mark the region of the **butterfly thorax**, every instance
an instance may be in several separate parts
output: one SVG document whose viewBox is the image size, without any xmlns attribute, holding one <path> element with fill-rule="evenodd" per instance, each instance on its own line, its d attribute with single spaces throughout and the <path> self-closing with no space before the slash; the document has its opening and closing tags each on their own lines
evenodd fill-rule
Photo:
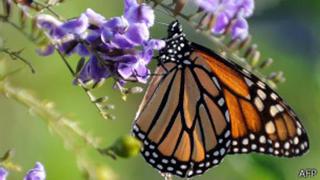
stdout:
<svg viewBox="0 0 320 180">
<path fill-rule="evenodd" d="M 186 35 L 183 32 L 182 28 L 178 21 L 175 21 L 169 25 L 168 32 L 168 37 L 165 39 L 166 43 L 166 47 L 164 48 L 160 51 L 159 60 L 163 63 L 171 61 L 172 62 L 183 65 L 183 64 L 187 65 L 192 63 L 190 57 L 192 51 L 191 42 L 186 39 Z"/>
</svg>

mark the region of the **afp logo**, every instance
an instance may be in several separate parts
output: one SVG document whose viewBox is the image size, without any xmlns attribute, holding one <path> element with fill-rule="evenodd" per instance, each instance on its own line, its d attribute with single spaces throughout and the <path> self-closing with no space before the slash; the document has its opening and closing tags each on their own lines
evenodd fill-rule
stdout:
<svg viewBox="0 0 320 180">
<path fill-rule="evenodd" d="M 311 178 L 316 176 L 318 172 L 317 173 L 317 169 L 313 168 L 307 168 L 303 169 L 300 169 L 299 174 L 298 172 L 298 177 L 303 178 Z"/>
</svg>

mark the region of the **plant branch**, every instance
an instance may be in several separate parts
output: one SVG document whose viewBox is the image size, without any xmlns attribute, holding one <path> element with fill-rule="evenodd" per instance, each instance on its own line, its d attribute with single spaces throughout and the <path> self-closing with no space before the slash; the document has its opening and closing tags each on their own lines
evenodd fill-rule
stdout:
<svg viewBox="0 0 320 180">
<path fill-rule="evenodd" d="M 223 40 L 225 40 L 227 36 L 227 31 L 220 37 L 213 36 L 207 29 L 200 28 L 198 23 L 193 20 L 195 17 L 195 14 L 187 15 L 180 11 L 176 11 L 172 5 L 175 4 L 166 4 L 162 1 L 156 0 L 146 0 L 146 2 L 154 4 L 154 7 L 159 6 L 166 11 L 171 12 L 173 16 L 178 16 L 187 21 L 189 25 L 206 37 L 210 40 L 212 45 L 215 45 L 212 48 L 220 54 L 229 58 L 239 63 L 247 69 L 251 71 L 255 74 L 259 76 L 262 80 L 269 84 L 271 87 L 276 88 L 276 84 L 284 81 L 283 74 L 279 72 L 273 73 L 278 75 L 280 80 L 276 81 L 268 76 L 262 74 L 259 70 L 265 68 L 264 64 L 270 63 L 267 58 L 267 60 L 263 60 L 260 66 L 255 66 L 258 64 L 253 64 L 258 62 L 260 58 L 260 52 L 256 50 L 256 45 L 249 42 L 245 42 L 246 40 L 240 42 L 236 41 L 232 41 L 226 44 Z M 238 45 L 241 44 L 249 43 L 246 45 L 251 47 L 247 47 L 245 48 Z M 241 54 L 242 51 L 251 52 L 247 54 L 252 56 L 246 56 L 246 54 Z M 196 14 L 198 17 L 202 12 L 198 10 Z M 233 46 L 237 46 L 240 48 L 238 49 Z"/>
<path fill-rule="evenodd" d="M 78 81 L 79 85 L 83 90 L 85 92 L 89 99 L 95 106 L 98 111 L 104 119 L 107 119 L 106 114 L 103 108 L 103 106 L 96 102 L 95 103 L 96 99 L 92 92 L 87 88 L 85 86 L 82 81 Z M 75 78 L 76 74 L 75 72 L 67 60 L 62 52 L 58 49 L 56 49 L 63 62 L 64 62 L 72 76 Z"/>
<path fill-rule="evenodd" d="M 4 48 L 0 48 L 0 52 L 2 52 L 8 55 L 13 59 L 17 59 L 21 61 L 27 65 L 33 74 L 34 73 L 36 72 L 31 63 L 27 60 L 18 54 L 21 52 L 13 52 L 8 49 Z"/>
<path fill-rule="evenodd" d="M 55 128 L 56 132 L 62 133 L 66 129 L 71 132 L 76 136 L 81 138 L 83 142 L 95 149 L 99 147 L 97 138 L 93 138 L 86 133 L 72 120 L 64 116 L 55 110 L 52 102 L 44 102 L 39 100 L 33 96 L 26 90 L 12 86 L 7 79 L 0 81 L 0 94 L 6 95 L 6 97 L 12 99 L 28 108 L 34 114 L 38 116 L 42 119 L 48 124 Z"/>
<path fill-rule="evenodd" d="M 20 104 L 28 108 L 30 113 L 39 117 L 47 124 L 50 130 L 60 136 L 63 140 L 66 147 L 74 153 L 77 158 L 78 163 L 80 167 L 86 171 L 91 178 L 97 176 L 96 171 L 97 168 L 95 164 L 90 161 L 86 156 L 85 149 L 84 145 L 88 146 L 98 151 L 100 139 L 92 136 L 87 133 L 80 128 L 76 122 L 68 118 L 62 114 L 55 110 L 54 106 L 52 102 L 42 101 L 38 99 L 32 95 L 26 90 L 14 86 L 5 78 L 0 81 L 0 94 L 4 95 L 8 98 L 14 100 Z M 109 168 L 105 169 L 109 172 L 111 177 L 115 177 Z M 79 143 L 79 139 L 81 143 Z"/>
<path fill-rule="evenodd" d="M 2 15 L 0 15 L 0 21 L 3 21 L 1 22 L 6 23 L 10 25 L 15 29 L 18 31 L 30 41 L 34 44 L 36 44 L 37 39 L 30 34 L 25 31 L 17 24 L 9 20 L 10 19 Z"/>
</svg>

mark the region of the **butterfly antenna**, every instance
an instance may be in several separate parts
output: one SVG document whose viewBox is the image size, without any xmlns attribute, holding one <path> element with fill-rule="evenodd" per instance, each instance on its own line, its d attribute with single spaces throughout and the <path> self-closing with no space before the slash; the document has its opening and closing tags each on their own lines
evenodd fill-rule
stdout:
<svg viewBox="0 0 320 180">
<path fill-rule="evenodd" d="M 156 21 L 155 22 L 155 23 L 166 26 L 167 28 L 169 25 L 169 24 L 164 22 Z"/>
<path fill-rule="evenodd" d="M 174 14 L 173 16 L 172 12 L 165 8 L 157 8 L 158 12 L 159 12 L 170 17 L 174 17 Z"/>
</svg>

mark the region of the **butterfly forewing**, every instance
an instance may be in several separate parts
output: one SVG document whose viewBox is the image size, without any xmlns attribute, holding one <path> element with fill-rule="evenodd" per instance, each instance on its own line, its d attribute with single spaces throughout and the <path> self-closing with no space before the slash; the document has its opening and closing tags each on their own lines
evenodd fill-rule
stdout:
<svg viewBox="0 0 320 180">
<path fill-rule="evenodd" d="M 290 157 L 302 155 L 308 150 L 308 139 L 305 131 L 298 119 L 296 115 L 292 110 L 268 85 L 264 83 L 255 76 L 239 66 L 220 57 L 200 45 L 192 44 L 197 49 L 201 48 L 203 50 L 195 50 L 198 58 L 204 66 L 208 66 L 213 74 L 215 74 L 222 87 L 229 112 L 231 120 L 232 143 L 229 154 L 240 153 L 248 153 L 252 151 L 279 156 L 283 156 Z"/>
</svg>

